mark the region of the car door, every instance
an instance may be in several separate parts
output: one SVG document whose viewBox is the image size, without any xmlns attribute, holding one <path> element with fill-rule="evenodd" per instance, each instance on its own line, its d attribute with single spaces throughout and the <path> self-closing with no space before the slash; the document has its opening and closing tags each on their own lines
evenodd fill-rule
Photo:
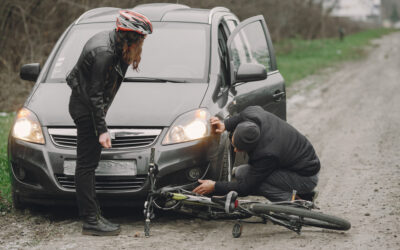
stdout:
<svg viewBox="0 0 400 250">
<path fill-rule="evenodd" d="M 248 106 L 254 105 L 258 105 L 262 107 L 266 110 L 275 114 L 286 121 L 286 106 L 285 87 L 284 80 L 277 68 L 276 61 L 271 39 L 267 27 L 266 23 L 262 15 L 258 15 L 247 19 L 240 23 L 233 31 L 229 37 L 227 42 L 231 87 L 230 93 L 233 97 L 232 101 L 228 104 L 228 113 L 232 115 L 241 111 Z M 262 80 L 235 83 L 236 75 L 240 66 L 245 63 L 257 63 L 265 66 L 267 73 L 267 78 Z"/>
</svg>

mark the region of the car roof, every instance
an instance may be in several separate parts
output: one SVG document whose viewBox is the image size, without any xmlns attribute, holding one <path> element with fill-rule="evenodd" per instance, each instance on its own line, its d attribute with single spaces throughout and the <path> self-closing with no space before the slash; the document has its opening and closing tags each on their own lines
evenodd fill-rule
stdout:
<svg viewBox="0 0 400 250">
<path fill-rule="evenodd" d="M 139 5 L 129 10 L 138 12 L 148 17 L 150 21 L 157 22 L 183 22 L 206 23 L 210 24 L 212 15 L 218 12 L 230 12 L 229 9 L 222 7 L 216 7 L 212 9 L 207 9 L 191 8 L 187 5 L 162 3 L 155 3 L 151 4 L 145 4 Z M 75 24 L 103 22 L 111 22 L 115 21 L 120 9 L 121 8 L 105 7 L 90 10 L 84 13 L 76 20 Z"/>
</svg>

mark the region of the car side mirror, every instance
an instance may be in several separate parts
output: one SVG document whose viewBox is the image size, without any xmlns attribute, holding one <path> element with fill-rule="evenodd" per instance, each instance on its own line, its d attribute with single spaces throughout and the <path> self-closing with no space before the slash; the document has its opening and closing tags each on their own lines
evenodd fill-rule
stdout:
<svg viewBox="0 0 400 250">
<path fill-rule="evenodd" d="M 265 66 L 262 65 L 257 63 L 244 63 L 239 66 L 235 79 L 234 83 L 256 81 L 263 80 L 267 78 L 267 72 Z"/>
<path fill-rule="evenodd" d="M 41 70 L 40 65 L 39 63 L 33 63 L 29 64 L 26 64 L 21 67 L 20 72 L 20 78 L 24 80 L 32 81 L 36 81 L 39 75 Z"/>
</svg>

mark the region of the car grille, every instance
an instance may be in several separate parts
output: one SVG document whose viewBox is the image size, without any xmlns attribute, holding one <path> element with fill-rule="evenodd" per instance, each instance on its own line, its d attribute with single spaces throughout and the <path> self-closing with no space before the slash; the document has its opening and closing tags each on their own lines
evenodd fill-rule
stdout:
<svg viewBox="0 0 400 250">
<path fill-rule="evenodd" d="M 147 178 L 146 175 L 138 175 L 140 176 L 128 177 L 114 177 L 96 176 L 96 182 L 95 187 L 97 191 L 112 191 L 131 190 L 135 190 L 139 189 L 143 187 Z M 61 186 L 67 189 L 75 189 L 75 181 L 74 176 L 56 175 L 56 179 Z"/>
<path fill-rule="evenodd" d="M 112 139 L 112 148 L 129 148 L 144 147 L 153 144 L 161 132 L 161 129 L 109 129 Z M 49 128 L 48 131 L 52 140 L 55 145 L 63 147 L 67 147 L 76 148 L 77 142 L 77 134 L 76 129 L 71 128 L 67 129 L 55 128 Z"/>
</svg>

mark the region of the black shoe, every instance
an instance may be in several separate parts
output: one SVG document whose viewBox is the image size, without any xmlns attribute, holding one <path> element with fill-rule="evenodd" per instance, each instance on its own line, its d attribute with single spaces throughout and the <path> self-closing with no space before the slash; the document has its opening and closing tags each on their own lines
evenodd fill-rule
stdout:
<svg viewBox="0 0 400 250">
<path fill-rule="evenodd" d="M 98 216 L 100 221 L 101 221 L 105 224 L 107 224 L 113 227 L 120 228 L 120 225 L 116 223 L 113 223 L 108 220 L 101 215 L 99 214 Z"/>
<path fill-rule="evenodd" d="M 314 191 L 308 192 L 310 193 L 298 194 L 298 195 L 301 199 L 309 201 L 314 202 L 318 196 L 318 191 L 312 190 Z"/>
<path fill-rule="evenodd" d="M 87 216 L 84 218 L 82 232 L 83 235 L 102 236 L 114 236 L 119 235 L 119 234 L 121 230 L 120 228 L 109 225 L 100 220 L 97 215 L 90 215 L 92 216 Z"/>
</svg>

